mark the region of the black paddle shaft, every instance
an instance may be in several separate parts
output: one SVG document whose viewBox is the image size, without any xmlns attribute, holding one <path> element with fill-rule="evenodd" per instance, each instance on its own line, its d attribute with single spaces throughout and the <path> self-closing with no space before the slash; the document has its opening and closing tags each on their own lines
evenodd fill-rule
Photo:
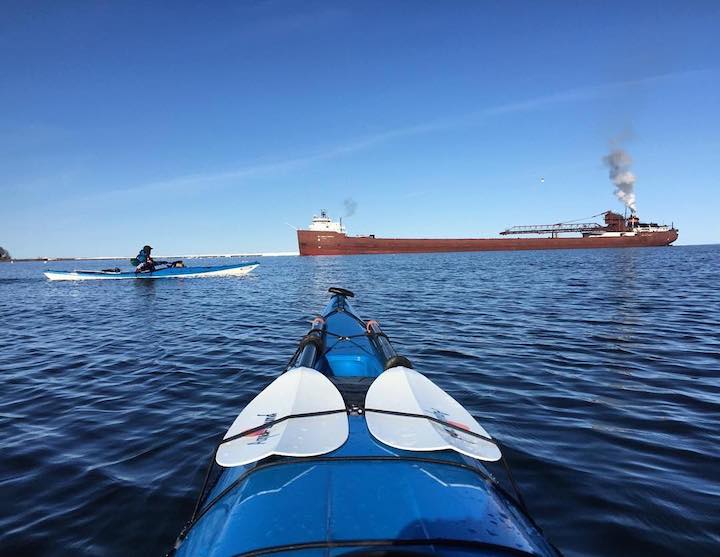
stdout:
<svg viewBox="0 0 720 557">
<path fill-rule="evenodd" d="M 313 322 L 310 330 L 301 341 L 299 348 L 300 352 L 295 364 L 296 367 L 313 367 L 317 358 L 317 355 L 322 352 L 324 346 L 323 337 L 326 323 L 322 317 L 317 317 Z"/>
</svg>

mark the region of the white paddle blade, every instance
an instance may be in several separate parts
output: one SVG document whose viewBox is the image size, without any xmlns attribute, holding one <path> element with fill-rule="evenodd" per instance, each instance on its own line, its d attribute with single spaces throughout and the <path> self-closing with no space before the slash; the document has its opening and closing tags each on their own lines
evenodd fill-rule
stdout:
<svg viewBox="0 0 720 557">
<path fill-rule="evenodd" d="M 274 454 L 297 457 L 319 456 L 337 449 L 348 439 L 348 420 L 343 399 L 340 393 L 328 378 L 318 371 L 308 368 L 295 368 L 281 375 L 260 393 L 244 408 L 225 435 L 225 439 L 262 425 L 291 415 L 331 411 L 341 411 L 336 413 L 310 417 L 292 418 L 220 445 L 216 454 L 216 462 L 223 467 L 239 466 L 257 461 Z"/>
<path fill-rule="evenodd" d="M 365 403 L 367 424 L 370 432 L 378 441 L 395 448 L 413 451 L 433 451 L 451 449 L 468 456 L 485 461 L 497 461 L 502 457 L 499 448 L 493 443 L 465 433 L 461 430 L 465 430 L 490 438 L 488 434 L 469 413 L 457 401 L 427 378 L 412 369 L 399 366 L 385 371 L 373 382 L 368 390 Z M 371 412 L 372 409 L 428 416 L 463 429 L 452 428 L 428 419 Z"/>
</svg>

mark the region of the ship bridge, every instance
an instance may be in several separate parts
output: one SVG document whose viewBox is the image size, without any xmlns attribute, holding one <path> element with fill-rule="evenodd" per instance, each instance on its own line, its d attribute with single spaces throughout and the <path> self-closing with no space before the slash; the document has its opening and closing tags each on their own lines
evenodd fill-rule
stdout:
<svg viewBox="0 0 720 557">
<path fill-rule="evenodd" d="M 342 219 L 339 221 L 333 221 L 327 214 L 325 210 L 322 210 L 319 216 L 318 215 L 314 215 L 309 226 L 309 231 L 324 232 L 335 232 L 344 234 L 346 230 L 342 223 Z"/>
</svg>

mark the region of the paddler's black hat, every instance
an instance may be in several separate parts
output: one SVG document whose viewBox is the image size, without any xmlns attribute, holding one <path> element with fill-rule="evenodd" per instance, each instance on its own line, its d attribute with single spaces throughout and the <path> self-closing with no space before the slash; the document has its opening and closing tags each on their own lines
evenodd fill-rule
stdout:
<svg viewBox="0 0 720 557">
<path fill-rule="evenodd" d="M 143 251 L 146 253 L 150 253 L 150 251 L 154 248 L 150 247 L 152 246 L 146 245 L 143 247 Z"/>
</svg>

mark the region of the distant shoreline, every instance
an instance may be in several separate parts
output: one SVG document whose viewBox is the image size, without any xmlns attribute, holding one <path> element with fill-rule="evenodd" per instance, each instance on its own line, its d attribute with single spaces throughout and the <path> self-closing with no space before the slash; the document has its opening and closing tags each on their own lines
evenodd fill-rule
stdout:
<svg viewBox="0 0 720 557">
<path fill-rule="evenodd" d="M 226 254 L 203 254 L 181 255 L 160 255 L 154 256 L 156 260 L 171 259 L 177 260 L 182 259 L 222 258 L 266 257 L 287 256 L 299 256 L 299 252 L 270 252 L 266 253 L 248 253 Z M 56 257 L 18 258 L 6 259 L 0 260 L 1 263 L 24 262 L 51 262 L 74 261 L 98 261 L 121 260 L 130 259 L 130 257 L 124 256 L 102 256 L 98 257 Z"/>
<path fill-rule="evenodd" d="M 244 253 L 222 254 L 202 254 L 180 255 L 157 255 L 154 259 L 161 260 L 170 259 L 174 260 L 187 259 L 220 258 L 272 257 L 287 256 L 299 256 L 299 252 L 295 251 L 289 252 Z M 76 261 L 98 261 L 129 260 L 130 258 L 126 256 L 102 256 L 98 257 L 49 257 L 0 259 L 0 264 L 4 263 L 25 262 L 53 262 Z M 720 245 L 719 241 L 714 243 L 692 244 L 675 244 L 666 247 L 692 247 L 713 246 Z"/>
</svg>

